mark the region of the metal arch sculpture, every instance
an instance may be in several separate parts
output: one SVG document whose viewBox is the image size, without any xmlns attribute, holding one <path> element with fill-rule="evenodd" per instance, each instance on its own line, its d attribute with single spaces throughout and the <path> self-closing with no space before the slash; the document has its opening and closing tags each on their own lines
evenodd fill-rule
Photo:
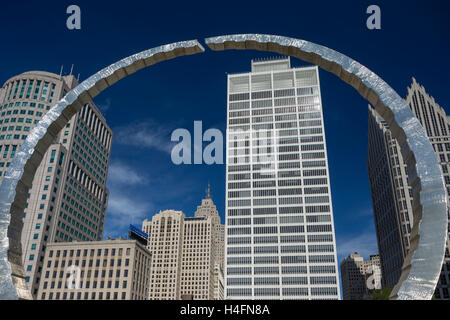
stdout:
<svg viewBox="0 0 450 320">
<path fill-rule="evenodd" d="M 334 74 L 353 87 L 374 106 L 378 113 L 389 123 L 392 132 L 399 142 L 403 156 L 407 160 L 410 182 L 413 188 L 415 203 L 414 215 L 415 221 L 411 238 L 411 250 L 405 261 L 401 277 L 390 298 L 399 299 L 430 299 L 437 283 L 444 255 L 447 232 L 447 199 L 441 172 L 432 147 L 422 127 L 402 98 L 380 78 L 370 70 L 348 57 L 328 48 L 307 41 L 273 35 L 243 34 L 215 37 L 206 39 L 207 45 L 214 50 L 241 49 L 251 49 L 276 52 L 313 63 Z M 80 110 L 83 104 L 120 79 L 154 63 L 184 55 L 193 54 L 204 51 L 203 47 L 195 40 L 175 43 L 147 50 L 124 59 L 100 71 L 83 82 L 71 91 L 48 112 L 37 125 L 20 148 L 12 162 L 0 187 L 0 299 L 31 298 L 24 282 L 20 238 L 22 226 L 22 216 L 29 187 L 42 158 L 54 138 L 74 114 Z"/>
<path fill-rule="evenodd" d="M 29 135 L 18 151 L 5 175 L 4 179 L 0 187 L 0 299 L 31 299 L 30 293 L 27 289 L 24 279 L 24 272 L 22 264 L 21 242 L 22 218 L 28 191 L 41 160 L 51 143 L 60 131 L 72 117 L 76 113 L 91 99 L 108 87 L 125 77 L 141 69 L 152 65 L 158 62 L 181 56 L 202 52 L 205 50 L 197 40 L 172 43 L 146 50 L 123 59 L 101 70 L 84 81 L 72 90 L 50 110 L 43 117 Z"/>
</svg>

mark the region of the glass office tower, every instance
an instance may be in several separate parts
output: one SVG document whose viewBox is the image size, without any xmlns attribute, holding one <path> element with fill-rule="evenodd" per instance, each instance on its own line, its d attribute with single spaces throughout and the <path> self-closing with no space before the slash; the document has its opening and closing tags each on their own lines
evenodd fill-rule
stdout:
<svg viewBox="0 0 450 320">
<path fill-rule="evenodd" d="M 291 68 L 289 58 L 260 61 L 252 61 L 251 73 L 228 74 L 227 119 L 226 212 L 226 299 L 340 299 L 332 205 L 318 71 L 317 67 Z"/>
</svg>

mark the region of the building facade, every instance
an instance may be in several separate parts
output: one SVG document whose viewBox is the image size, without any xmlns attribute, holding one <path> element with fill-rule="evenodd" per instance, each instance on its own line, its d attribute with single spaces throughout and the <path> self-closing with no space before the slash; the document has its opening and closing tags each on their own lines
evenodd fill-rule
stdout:
<svg viewBox="0 0 450 320">
<path fill-rule="evenodd" d="M 410 244 L 410 233 L 413 225 L 412 200 L 412 191 L 408 183 L 407 169 L 402 156 L 398 142 L 393 138 L 388 125 L 376 112 L 373 108 L 369 106 L 368 137 L 368 151 L 367 164 L 377 238 L 383 276 L 383 287 L 393 288 L 401 275 L 403 262 L 409 250 Z"/>
<path fill-rule="evenodd" d="M 106 121 L 93 103 L 89 102 L 69 122 L 61 131 L 44 156 L 29 191 L 27 203 L 24 212 L 22 238 L 23 262 L 26 275 L 26 280 L 33 295 L 37 297 L 46 247 L 51 242 L 89 241 L 102 240 L 108 199 L 106 183 L 113 134 Z M 69 91 L 78 84 L 74 76 L 61 76 L 47 72 L 33 71 L 24 73 L 7 80 L 3 87 L 3 98 L 0 102 L 1 107 L 0 122 L 0 181 L 16 152 L 29 133 L 47 111 Z"/>
<path fill-rule="evenodd" d="M 337 267 L 336 248 L 329 176 L 319 79 L 317 67 L 291 68 L 289 58 L 265 61 L 252 61 L 251 73 L 228 74 L 227 116 L 226 215 L 226 232 L 225 283 L 227 299 L 340 299 L 340 294 Z"/>
<path fill-rule="evenodd" d="M 373 290 L 376 289 L 381 288 L 381 271 L 379 255 L 372 255 L 369 260 L 364 261 L 364 259 L 357 253 L 351 254 L 342 261 L 340 266 L 341 274 L 343 297 L 344 300 L 359 300 L 368 299 Z"/>
<path fill-rule="evenodd" d="M 185 215 L 182 211 L 166 210 L 154 215 L 151 220 L 144 220 L 142 226 L 142 230 L 149 235 L 147 248 L 152 254 L 152 261 L 150 279 L 149 300 L 181 300 L 181 261 L 183 246 L 184 222 Z"/>
<path fill-rule="evenodd" d="M 400 277 L 402 264 L 409 250 L 409 243 L 410 231 L 413 225 L 412 198 L 407 178 L 406 166 L 401 156 L 400 149 L 397 142 L 392 139 L 387 125 L 380 120 L 372 109 L 369 113 L 369 143 L 368 168 L 375 219 L 383 277 L 383 286 L 393 287 Z M 411 86 L 407 88 L 408 93 L 405 100 L 423 127 L 436 153 L 437 160 L 440 163 L 448 195 L 450 196 L 450 176 L 449 172 L 450 158 L 450 119 L 443 108 L 438 105 L 434 98 L 427 94 L 426 90 L 413 77 Z M 450 254 L 448 240 L 440 278 L 435 293 L 435 299 L 450 299 Z M 384 172 L 391 172 L 384 178 L 380 177 L 381 173 L 377 172 L 380 163 L 382 163 Z M 381 192 L 382 185 L 389 189 L 386 193 Z M 380 139 L 380 135 L 385 135 L 386 139 Z M 389 210 L 383 210 L 383 206 L 389 208 Z"/>
<path fill-rule="evenodd" d="M 59 243 L 49 244 L 46 250 L 39 290 L 38 299 L 43 300 L 146 300 L 148 296 L 151 260 L 151 253 L 136 240 L 108 240 L 102 241 Z"/>
<path fill-rule="evenodd" d="M 144 220 L 142 230 L 148 234 L 148 249 L 153 255 L 150 282 L 149 300 L 178 300 L 188 297 L 194 300 L 211 300 L 220 297 L 220 286 L 224 284 L 220 277 L 222 269 L 221 265 L 224 255 L 219 250 L 225 246 L 220 240 L 223 236 L 219 215 L 215 205 L 210 196 L 210 190 L 208 186 L 207 196 L 197 208 L 194 217 L 186 217 L 182 211 L 168 210 L 162 211 L 152 217 L 152 220 Z"/>
<path fill-rule="evenodd" d="M 223 270 L 219 263 L 216 263 L 214 269 L 214 300 L 223 300 L 225 299 L 224 278 Z"/>
<path fill-rule="evenodd" d="M 215 232 L 214 242 L 215 252 L 215 260 L 223 271 L 224 267 L 225 240 L 225 225 L 221 223 L 219 213 L 211 197 L 210 185 L 208 185 L 207 193 L 205 199 L 202 199 L 202 203 L 197 208 L 196 212 L 194 213 L 194 217 L 211 217 L 214 226 Z"/>
</svg>

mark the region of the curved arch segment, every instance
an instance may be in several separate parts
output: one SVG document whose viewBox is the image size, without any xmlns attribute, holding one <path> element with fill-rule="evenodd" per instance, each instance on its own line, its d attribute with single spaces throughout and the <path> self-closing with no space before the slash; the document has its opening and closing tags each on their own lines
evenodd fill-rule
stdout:
<svg viewBox="0 0 450 320">
<path fill-rule="evenodd" d="M 423 128 L 406 103 L 389 85 L 369 69 L 350 58 L 340 53 L 326 47 L 302 40 L 280 36 L 257 34 L 239 34 L 206 38 L 206 44 L 213 50 L 248 49 L 276 52 L 281 54 L 295 57 L 314 64 L 336 75 L 342 80 L 352 86 L 366 99 L 370 102 L 389 125 L 393 135 L 400 144 L 402 154 L 407 164 L 410 184 L 413 190 L 414 202 L 414 225 L 411 235 L 410 251 L 404 262 L 400 279 L 391 294 L 390 299 L 431 299 L 438 281 L 444 256 L 447 233 L 447 198 L 441 171 L 432 146 Z"/>
<path fill-rule="evenodd" d="M 31 185 L 35 172 L 48 148 L 60 131 L 72 117 L 76 113 L 89 101 L 105 89 L 123 78 L 141 69 L 152 65 L 158 62 L 181 56 L 199 53 L 205 50 L 197 40 L 172 43 L 146 50 L 123 59 L 101 70 L 84 81 L 72 90 L 50 110 L 43 117 L 29 135 L 18 151 L 6 173 L 0 188 L 0 299 L 32 299 L 25 282 L 22 261 L 21 234 L 22 230 L 22 219 L 27 197 L 28 190 Z"/>
</svg>

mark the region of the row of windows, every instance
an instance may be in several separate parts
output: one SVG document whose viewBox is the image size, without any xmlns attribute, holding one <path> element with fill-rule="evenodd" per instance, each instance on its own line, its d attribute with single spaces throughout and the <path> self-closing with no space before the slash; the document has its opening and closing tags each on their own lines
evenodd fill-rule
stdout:
<svg viewBox="0 0 450 320">
<path fill-rule="evenodd" d="M 307 256 L 301 255 L 297 256 L 281 256 L 281 261 L 278 256 L 257 256 L 253 257 L 253 263 L 256 264 L 279 264 L 277 263 L 286 264 L 304 264 L 307 260 Z M 308 259 L 310 263 L 330 263 L 334 262 L 334 255 L 309 255 Z M 246 264 L 252 264 L 252 257 L 248 256 L 242 257 L 227 257 L 227 265 Z"/>
<path fill-rule="evenodd" d="M 32 79 L 20 79 L 22 80 L 17 80 L 6 85 L 5 89 L 8 93 L 7 100 L 16 99 L 16 98 L 20 99 L 24 98 L 29 99 L 52 102 L 53 100 L 56 85 L 47 81 L 38 80 Z"/>
<path fill-rule="evenodd" d="M 303 216 L 281 216 L 278 221 L 276 217 L 262 217 L 264 218 L 257 217 L 253 218 L 253 224 L 277 224 L 279 220 L 279 224 L 298 223 L 303 223 L 304 220 Z M 306 218 L 306 222 L 310 223 L 331 222 L 331 215 L 307 215 Z M 227 222 L 228 226 L 243 225 L 247 225 L 251 224 L 252 220 L 251 218 L 228 218 Z"/>
<path fill-rule="evenodd" d="M 322 113 L 318 111 L 297 113 L 297 107 L 284 107 L 282 108 L 276 108 L 273 110 L 272 108 L 266 109 L 252 109 L 250 114 L 250 110 L 236 111 L 230 111 L 228 115 L 229 117 L 229 124 L 231 125 L 241 123 L 250 123 L 250 118 L 253 123 L 270 122 L 280 122 L 297 120 L 318 119 L 322 119 Z M 237 122 L 233 120 L 244 120 L 248 120 L 243 122 Z M 275 110 L 275 119 L 273 116 Z M 243 118 L 241 119 L 235 119 L 237 118 Z"/>
<path fill-rule="evenodd" d="M 279 223 L 283 224 L 294 223 L 303 223 L 305 219 L 301 216 L 295 215 L 297 216 L 283 216 L 279 217 Z M 252 219 L 248 218 L 228 218 L 227 222 L 228 226 L 241 225 L 247 225 L 251 224 Z M 278 220 L 277 221 L 277 217 L 260 217 L 256 218 L 253 218 L 253 223 L 256 224 L 277 224 Z M 319 222 L 323 222 L 321 221 L 316 221 Z"/>
<path fill-rule="evenodd" d="M 110 254 L 111 256 L 115 256 L 117 251 L 118 256 L 122 256 L 123 252 L 122 248 L 117 249 L 113 248 L 111 249 L 105 248 L 107 249 L 97 249 L 97 251 L 94 249 L 89 249 L 91 250 L 86 249 L 82 250 L 81 249 L 73 250 L 75 249 L 65 250 L 50 250 L 49 253 L 49 257 L 52 258 L 54 253 L 56 258 L 61 256 L 64 257 L 70 256 L 68 257 L 81 257 L 79 256 L 87 257 L 89 253 L 90 258 L 95 256 L 95 252 L 97 252 L 97 256 L 107 256 Z M 128 257 L 130 255 L 131 249 L 127 247 L 125 253 Z"/>
<path fill-rule="evenodd" d="M 262 139 L 260 140 L 253 140 L 254 144 L 261 144 L 262 142 L 274 144 L 276 142 L 285 144 L 297 142 L 296 138 L 300 135 L 300 141 L 306 136 L 309 138 L 311 136 L 315 137 L 320 134 L 319 138 L 322 137 L 322 128 L 320 127 L 293 129 L 273 129 L 273 124 L 265 124 L 253 125 L 251 130 L 249 125 L 239 126 L 229 128 L 227 132 L 228 136 L 228 143 L 230 147 L 248 147 L 250 138 L 257 139 Z"/>
<path fill-rule="evenodd" d="M 72 291 L 69 295 L 67 292 L 60 293 L 60 292 L 55 293 L 51 292 L 49 293 L 43 292 L 41 296 L 41 300 L 68 300 L 74 300 L 76 296 L 76 300 L 119 300 L 119 293 L 122 301 L 126 299 L 126 292 L 118 293 L 120 292 L 105 292 L 107 293 L 99 292 L 86 292 L 83 294 L 80 292 L 76 293 Z"/>
<path fill-rule="evenodd" d="M 300 168 L 302 163 L 304 168 L 321 167 L 325 167 L 327 163 L 323 160 L 316 160 L 314 161 L 292 162 L 282 162 L 278 163 L 278 169 L 287 169 Z M 229 173 L 230 172 L 235 172 L 250 171 L 251 167 L 249 163 L 248 165 L 229 165 L 227 169 Z M 273 164 L 253 164 L 252 167 L 253 171 L 260 171 L 266 169 L 272 169 Z"/>
<path fill-rule="evenodd" d="M 276 186 L 276 180 L 261 180 L 252 182 L 253 188 L 270 188 Z M 303 179 L 304 186 L 325 185 L 329 184 L 327 178 L 316 178 L 312 179 L 308 178 L 309 179 Z M 291 186 L 298 186 L 302 185 L 302 179 L 287 179 L 285 180 L 277 180 L 278 187 Z M 228 189 L 246 189 L 250 188 L 250 182 L 228 182 Z M 236 202 L 231 202 L 234 204 L 231 206 L 240 206 Z M 235 200 L 230 200 L 233 201 Z"/>
<path fill-rule="evenodd" d="M 268 266 L 262 267 L 258 267 L 254 266 L 253 269 L 253 275 L 273 275 L 284 274 L 307 274 L 308 266 L 278 266 L 272 267 Z M 314 274 L 324 273 L 327 274 L 333 274 L 337 271 L 334 265 L 316 265 L 314 266 L 309 266 L 309 273 Z M 252 267 L 227 267 L 227 275 L 233 276 L 234 275 L 252 275 Z"/>
<path fill-rule="evenodd" d="M 86 124 L 92 131 L 99 140 L 104 147 L 109 150 L 112 138 L 112 135 L 105 125 L 104 125 L 99 117 L 89 105 L 90 104 L 86 104 L 80 111 L 80 118 L 82 118 Z"/>
<path fill-rule="evenodd" d="M 281 277 L 281 284 L 286 285 L 308 285 L 308 277 Z M 280 277 L 267 277 L 261 278 L 255 277 L 257 278 L 253 278 L 253 285 L 280 285 Z M 241 286 L 252 285 L 252 278 L 227 278 L 227 286 Z M 310 284 L 314 285 L 319 284 L 336 284 L 336 277 L 310 277 Z"/>
<path fill-rule="evenodd" d="M 296 245 L 294 246 L 280 246 L 280 252 L 278 246 L 258 246 L 253 248 L 253 253 L 256 254 L 270 254 L 268 253 L 274 254 L 283 253 L 281 254 L 288 253 L 306 253 L 306 246 L 302 245 Z M 330 245 L 308 245 L 307 247 L 309 253 L 326 252 L 334 252 L 334 247 L 331 243 Z M 227 255 L 243 255 L 252 253 L 252 248 L 247 246 L 248 247 L 231 247 L 227 248 Z"/>
<path fill-rule="evenodd" d="M 40 109 L 44 111 L 45 109 L 46 111 L 50 110 L 50 106 L 39 103 L 37 104 L 33 102 L 22 102 L 18 101 L 18 102 L 6 104 L 2 107 L 0 104 L 0 110 L 6 110 L 9 108 L 14 108 L 27 107 Z M 2 112 L 2 117 L 6 115 L 17 114 L 18 114 L 19 110 L 17 109 L 13 109 L 15 110 L 10 110 Z M 26 109 L 24 110 L 20 110 L 21 115 L 26 113 Z"/>
<path fill-rule="evenodd" d="M 320 104 L 320 96 L 316 95 L 307 96 L 303 95 L 296 98 L 294 94 L 292 97 L 275 97 L 275 99 L 271 99 L 270 97 L 264 97 L 252 98 L 251 103 L 251 108 L 260 108 L 276 106 L 286 106 L 300 104 L 298 105 L 303 105 Z M 237 101 L 241 103 L 240 107 L 245 106 L 242 102 L 248 102 L 245 100 L 249 100 L 250 97 L 248 93 L 239 93 L 237 94 L 229 94 L 229 100 L 230 110 L 238 108 Z M 263 93 L 258 92 L 259 96 Z"/>
<path fill-rule="evenodd" d="M 337 287 L 324 287 L 322 288 L 310 288 L 311 292 L 311 296 L 337 296 Z M 254 296 L 280 296 L 280 288 L 254 288 Z M 282 288 L 282 292 L 283 296 L 308 296 L 308 288 Z M 227 296 L 252 296 L 252 288 L 227 288 Z"/>
<path fill-rule="evenodd" d="M 292 206 L 290 207 L 279 207 L 277 212 L 277 208 L 275 207 L 259 208 L 253 208 L 253 214 L 256 215 L 276 215 L 277 213 L 281 214 L 286 214 L 303 213 L 303 207 Z M 240 209 L 229 209 L 228 211 L 228 215 L 231 216 L 250 215 L 250 211 L 251 209 L 246 208 L 242 208 Z"/>
</svg>

